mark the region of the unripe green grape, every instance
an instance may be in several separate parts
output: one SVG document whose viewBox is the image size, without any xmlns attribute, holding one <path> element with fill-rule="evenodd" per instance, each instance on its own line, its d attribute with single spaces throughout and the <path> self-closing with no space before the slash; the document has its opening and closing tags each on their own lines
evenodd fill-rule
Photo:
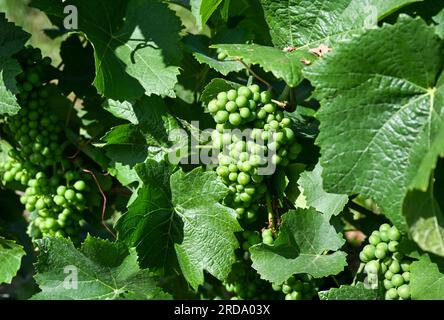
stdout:
<svg viewBox="0 0 444 320">
<path fill-rule="evenodd" d="M 225 60 L 228 56 L 226 52 L 220 52 L 219 54 L 218 52 L 217 59 L 220 60 Z"/>
<path fill-rule="evenodd" d="M 393 240 L 389 242 L 388 246 L 388 250 L 391 252 L 396 252 L 398 251 L 398 247 L 399 245 L 398 241 L 395 241 Z"/>
<path fill-rule="evenodd" d="M 361 261 L 365 263 L 370 261 L 370 259 L 364 254 L 365 253 L 361 251 L 359 254 L 359 257 Z"/>
<path fill-rule="evenodd" d="M 263 106 L 263 111 L 264 109 L 267 113 L 271 114 L 275 112 L 276 110 L 276 105 L 272 103 L 268 103 Z M 274 117 L 273 118 L 274 120 Z"/>
<path fill-rule="evenodd" d="M 383 231 L 380 232 L 380 237 L 382 241 L 387 242 L 390 240 L 389 234 L 388 231 L 383 230 Z"/>
<path fill-rule="evenodd" d="M 384 279 L 383 282 L 384 287 L 387 291 L 388 290 L 394 287 L 394 286 L 390 280 L 386 279 Z"/>
<path fill-rule="evenodd" d="M 384 259 L 386 257 L 387 251 L 382 249 L 377 248 L 375 251 L 375 257 L 379 259 Z"/>
<path fill-rule="evenodd" d="M 215 116 L 215 121 L 219 124 L 227 122 L 229 118 L 229 113 L 227 111 L 221 110 L 217 112 Z"/>
<path fill-rule="evenodd" d="M 236 172 L 231 172 L 228 177 L 229 180 L 233 182 L 236 181 L 237 181 L 238 175 Z"/>
<path fill-rule="evenodd" d="M 235 102 L 239 108 L 247 107 L 248 105 L 248 99 L 244 96 L 242 95 L 240 95 L 236 98 Z"/>
<path fill-rule="evenodd" d="M 239 110 L 240 116 L 245 119 L 250 117 L 251 115 L 250 109 L 244 107 Z"/>
<path fill-rule="evenodd" d="M 61 206 L 65 204 L 66 202 L 65 198 L 63 196 L 57 195 L 55 196 L 54 196 L 53 200 L 57 205 Z"/>
<path fill-rule="evenodd" d="M 403 299 L 409 299 L 410 297 L 410 289 L 409 285 L 405 284 L 401 286 L 397 289 L 397 294 Z"/>
<path fill-rule="evenodd" d="M 397 291 L 397 289 L 393 288 L 392 288 L 388 290 L 387 291 L 385 295 L 385 299 L 388 300 L 395 300 L 399 298 Z"/>
<path fill-rule="evenodd" d="M 253 93 L 260 93 L 260 89 L 259 85 L 255 84 L 254 84 L 250 86 L 249 87 L 250 91 Z"/>
<path fill-rule="evenodd" d="M 208 104 L 208 111 L 211 113 L 216 113 L 219 109 L 217 103 L 217 101 L 218 100 L 215 99 L 211 100 Z M 48 123 L 49 126 L 49 120 L 48 118 L 46 122 Z"/>
<path fill-rule="evenodd" d="M 391 229 L 391 226 L 389 224 L 385 223 L 381 225 L 379 229 L 380 232 L 384 231 L 388 231 L 387 232 Z"/>
<path fill-rule="evenodd" d="M 244 192 L 245 193 L 241 193 L 240 195 L 240 198 L 242 202 L 246 202 L 246 203 L 251 201 L 252 197 L 251 199 L 251 196 Z"/>
<path fill-rule="evenodd" d="M 389 236 L 390 240 L 395 241 L 399 241 L 401 237 L 401 235 L 397 228 L 393 226 L 389 231 Z"/>
<path fill-rule="evenodd" d="M 271 100 L 271 92 L 269 91 L 264 91 L 260 93 L 261 97 L 261 102 L 262 104 L 266 104 L 270 102 Z"/>
<path fill-rule="evenodd" d="M 372 234 L 371 236 L 370 234 L 369 240 L 368 238 L 369 243 L 375 246 L 379 244 L 381 241 L 380 237 L 378 235 Z"/>
<path fill-rule="evenodd" d="M 236 111 L 237 111 L 238 107 L 236 103 L 233 101 L 228 101 L 225 106 L 225 108 L 228 112 L 232 113 Z"/>
<path fill-rule="evenodd" d="M 262 120 L 267 118 L 267 112 L 265 110 L 261 109 L 257 112 L 257 118 Z"/>
<path fill-rule="evenodd" d="M 406 271 L 407 272 L 403 272 L 402 275 L 403 278 L 405 282 L 410 282 L 410 272 Z"/>
<path fill-rule="evenodd" d="M 242 122 L 242 118 L 240 114 L 238 113 L 231 113 L 229 116 L 229 122 L 234 126 L 239 126 Z"/>
<path fill-rule="evenodd" d="M 239 96 L 243 96 L 248 99 L 249 98 L 252 96 L 252 91 L 247 87 L 243 87 L 245 86 L 238 88 L 238 94 Z"/>
<path fill-rule="evenodd" d="M 238 94 L 236 90 L 232 89 L 230 89 L 227 93 L 227 99 L 230 101 L 235 101 L 238 96 Z"/>
<path fill-rule="evenodd" d="M 389 267 L 389 270 L 394 274 L 395 274 L 399 273 L 401 269 L 399 263 L 397 262 L 399 261 L 393 260 Z"/>
<path fill-rule="evenodd" d="M 249 175 L 243 172 L 242 172 L 238 174 L 237 181 L 238 183 L 245 186 L 246 185 L 250 183 L 250 179 L 251 180 Z"/>
<path fill-rule="evenodd" d="M 410 271 L 410 263 L 402 261 L 400 265 L 403 271 L 406 272 Z"/>
<path fill-rule="evenodd" d="M 375 252 L 376 248 L 372 245 L 366 245 L 363 249 L 362 251 L 369 261 L 375 257 Z"/>
<path fill-rule="evenodd" d="M 378 273 L 380 266 L 377 260 L 372 260 L 368 262 L 365 267 L 365 270 L 367 273 L 376 274 Z"/>
<path fill-rule="evenodd" d="M 76 194 L 74 190 L 69 189 L 68 188 L 65 192 L 64 196 L 66 200 L 71 201 L 72 201 L 76 198 Z"/>
<path fill-rule="evenodd" d="M 404 278 L 399 274 L 394 274 L 391 280 L 392 284 L 396 287 L 398 287 L 404 284 Z"/>
</svg>

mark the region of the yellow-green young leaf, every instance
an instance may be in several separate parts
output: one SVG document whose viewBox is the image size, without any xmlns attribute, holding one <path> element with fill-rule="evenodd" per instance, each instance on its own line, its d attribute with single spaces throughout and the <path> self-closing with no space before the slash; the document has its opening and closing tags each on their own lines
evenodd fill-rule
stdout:
<svg viewBox="0 0 444 320">
<path fill-rule="evenodd" d="M 61 238 L 46 238 L 38 241 L 40 251 L 36 268 L 37 272 L 35 279 L 41 291 L 32 297 L 32 299 L 43 300 L 91 300 L 128 299 L 132 300 L 159 299 L 166 299 L 170 297 L 157 286 L 157 280 L 149 270 L 141 270 L 138 263 L 138 257 L 135 249 L 128 249 L 124 244 L 116 242 L 112 243 L 108 241 L 89 236 L 78 250 L 70 240 Z"/>
<path fill-rule="evenodd" d="M 96 75 L 94 83 L 100 93 L 109 98 L 122 101 L 127 100 L 133 101 L 145 94 L 149 95 L 153 94 L 175 96 L 174 89 L 179 71 L 179 64 L 182 58 L 179 33 L 181 26 L 180 21 L 164 2 L 157 0 L 116 0 L 112 1 L 100 0 L 93 1 L 69 0 L 63 2 L 48 0 L 34 0 L 31 5 L 42 10 L 56 23 L 61 24 L 67 15 L 62 10 L 68 5 L 73 5 L 77 7 L 79 14 L 79 31 L 83 32 L 95 47 Z"/>
<path fill-rule="evenodd" d="M 383 293 L 382 295 L 381 290 L 365 288 L 364 283 L 359 282 L 355 285 L 343 285 L 338 288 L 332 288 L 327 291 L 321 291 L 318 293 L 320 300 L 383 300 L 384 298 Z"/>
<path fill-rule="evenodd" d="M 273 42 L 277 47 L 284 48 L 289 46 L 296 47 L 308 46 L 309 47 L 315 47 L 321 43 L 332 45 L 340 40 L 348 39 L 354 35 L 366 29 L 377 27 L 377 22 L 391 13 L 408 4 L 423 1 L 421 0 L 307 0 L 290 0 L 286 1 L 276 0 L 261 0 L 267 22 L 269 26 Z"/>
<path fill-rule="evenodd" d="M 197 27 L 201 30 L 206 23 L 214 12 L 222 2 L 222 0 L 191 0 L 190 2 L 191 6 L 191 10 L 193 14 L 196 19 Z"/>
<path fill-rule="evenodd" d="M 427 254 L 423 254 L 419 260 L 412 263 L 410 268 L 411 278 L 410 282 L 411 296 L 412 300 L 442 300 L 444 296 L 444 263 L 443 259 L 433 259 Z"/>
<path fill-rule="evenodd" d="M 227 277 L 235 260 L 234 250 L 239 246 L 234 233 L 242 230 L 237 222 L 235 211 L 218 203 L 228 194 L 228 189 L 213 171 L 204 172 L 200 167 L 186 174 L 181 170 L 171 175 L 171 170 L 167 164 L 163 162 L 159 163 L 151 160 L 136 168 L 144 184 L 134 202 L 129 206 L 128 210 L 118 221 L 116 227 L 119 233 L 119 239 L 131 246 L 136 246 L 143 264 L 151 268 L 160 269 L 168 272 L 178 264 L 184 276 L 191 286 L 195 289 L 204 282 L 204 269 L 222 281 Z"/>
<path fill-rule="evenodd" d="M 315 209 L 311 208 L 307 210 L 300 209 L 296 211 L 292 210 L 282 216 L 283 221 L 279 231 L 278 237 L 272 246 L 264 244 L 256 245 L 250 248 L 251 258 L 253 262 L 252 266 L 260 274 L 261 278 L 269 281 L 273 283 L 282 283 L 294 274 L 307 273 L 317 278 L 333 275 L 340 273 L 347 264 L 346 259 L 346 253 L 339 250 L 345 242 L 343 238 L 338 234 L 325 215 L 318 212 Z M 332 252 L 327 254 L 328 250 Z"/>
<path fill-rule="evenodd" d="M 21 261 L 22 257 L 26 254 L 22 246 L 18 245 L 13 241 L 0 237 L 0 284 L 5 283 L 11 283 L 12 278 L 16 275 L 21 265 Z"/>
<path fill-rule="evenodd" d="M 385 25 L 381 28 L 368 31 L 348 43 L 344 43 L 316 65 L 306 71 L 306 75 L 316 88 L 315 95 L 321 102 L 321 108 L 317 115 L 320 121 L 320 133 L 316 142 L 321 148 L 321 164 L 324 169 L 323 173 L 324 185 L 326 192 L 354 194 L 360 193 L 375 200 L 387 216 L 400 230 L 407 231 L 407 225 L 402 212 L 403 201 L 409 189 L 417 188 L 426 189 L 430 171 L 436 160 L 424 162 L 430 152 L 435 153 L 443 141 L 439 139 L 444 117 L 444 82 L 437 79 L 442 72 L 444 54 L 442 41 L 435 33 L 433 28 L 420 19 L 413 19 L 403 15 L 395 25 Z"/>
<path fill-rule="evenodd" d="M 16 113 L 20 108 L 16 100 L 15 95 L 18 91 L 16 87 L 16 77 L 21 71 L 21 70 L 18 64 L 11 56 L 21 50 L 26 42 L 29 38 L 29 34 L 24 31 L 7 20 L 4 13 L 0 13 L 0 114 L 7 114 L 12 115 Z"/>
<path fill-rule="evenodd" d="M 314 208 L 319 212 L 323 213 L 329 218 L 334 215 L 341 213 L 348 201 L 348 196 L 346 195 L 327 193 L 323 188 L 323 182 L 321 174 L 322 172 L 322 166 L 318 163 L 312 172 L 307 171 L 301 174 L 298 183 L 302 190 L 301 191 L 306 201 L 307 205 Z"/>
<path fill-rule="evenodd" d="M 313 54 L 309 53 L 307 49 L 303 49 L 287 52 L 277 48 L 252 44 L 220 44 L 212 46 L 212 47 L 221 49 L 228 54 L 228 59 L 240 59 L 248 64 L 259 65 L 267 72 L 272 72 L 276 78 L 284 80 L 288 85 L 293 87 L 299 84 L 302 80 L 302 70 L 307 64 L 311 63 L 315 60 L 315 56 Z"/>
</svg>

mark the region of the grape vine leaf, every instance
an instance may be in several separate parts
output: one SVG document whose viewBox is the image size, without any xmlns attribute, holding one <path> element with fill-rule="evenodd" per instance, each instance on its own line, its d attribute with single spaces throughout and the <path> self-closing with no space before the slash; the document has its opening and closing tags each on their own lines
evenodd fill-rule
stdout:
<svg viewBox="0 0 444 320">
<path fill-rule="evenodd" d="M 42 300 L 92 300 L 101 299 L 105 300 L 116 299 L 165 299 L 170 297 L 157 286 L 157 281 L 150 271 L 139 267 L 137 254 L 134 248 L 128 249 L 123 243 L 112 243 L 108 241 L 88 236 L 80 249 L 76 249 L 70 240 L 62 238 L 45 238 L 38 241 L 38 245 L 41 251 L 36 266 L 37 272 L 35 279 L 41 290 L 31 299 Z"/>
<path fill-rule="evenodd" d="M 441 38 L 444 38 L 444 10 L 441 10 L 434 18 L 433 16 L 433 20 L 437 25 L 435 26 L 436 32 Z"/>
<path fill-rule="evenodd" d="M 22 246 L 18 245 L 14 241 L 10 240 L 0 237 L 0 284 L 5 283 L 11 283 L 12 279 L 17 273 L 21 265 L 22 257 L 26 254 Z"/>
<path fill-rule="evenodd" d="M 21 71 L 20 67 L 18 64 L 11 56 L 21 50 L 29 38 L 30 35 L 7 20 L 4 13 L 0 13 L 0 114 L 7 114 L 12 115 L 18 112 L 20 108 L 16 100 L 15 95 L 18 91 L 16 87 L 16 77 Z"/>
<path fill-rule="evenodd" d="M 402 15 L 395 25 L 385 25 L 379 29 L 369 30 L 349 43 L 343 44 L 316 65 L 305 72 L 308 78 L 316 88 L 314 96 L 322 102 L 317 116 L 320 121 L 320 133 L 316 142 L 321 148 L 321 164 L 323 168 L 324 189 L 328 192 L 354 194 L 359 193 L 373 199 L 383 210 L 386 215 L 400 230 L 407 231 L 406 221 L 402 213 L 402 204 L 408 190 L 416 188 L 426 190 L 428 183 L 431 167 L 436 161 L 425 160 L 430 152 L 435 153 L 442 140 L 438 140 L 443 118 L 444 79 L 436 80 L 442 71 L 444 54 L 442 42 L 434 32 L 433 27 L 427 26 L 420 18 L 414 19 Z"/>
<path fill-rule="evenodd" d="M 433 259 L 427 254 L 423 254 L 418 261 L 414 261 L 410 266 L 411 280 L 410 284 L 412 300 L 441 300 L 444 296 L 444 262 L 440 259 Z"/>
<path fill-rule="evenodd" d="M 229 55 L 227 59 L 240 60 L 248 64 L 259 65 L 267 72 L 272 72 L 275 77 L 279 79 L 283 79 L 288 85 L 293 87 L 297 85 L 303 80 L 302 73 L 302 69 L 308 64 L 312 63 L 316 58 L 314 55 L 303 49 L 290 52 L 286 52 L 277 48 L 253 44 L 218 44 L 211 47 L 218 48 L 226 52 Z"/>
<path fill-rule="evenodd" d="M 60 53 L 63 63 L 63 69 L 60 75 L 58 86 L 63 91 L 66 96 L 73 92 L 78 96 L 82 97 L 95 90 L 92 85 L 95 75 L 94 49 L 89 42 L 84 45 L 78 34 L 72 34 L 61 44 Z M 82 60 L 78 58 L 82 56 Z"/>
<path fill-rule="evenodd" d="M 307 273 L 316 278 L 337 274 L 341 272 L 347 264 L 345 252 L 338 251 L 346 241 L 337 233 L 325 215 L 318 212 L 312 208 L 306 210 L 302 209 L 290 211 L 282 216 L 283 221 L 279 231 L 279 234 L 273 246 L 262 244 L 256 245 L 250 248 L 251 258 L 253 262 L 252 267 L 257 270 L 262 279 L 268 280 L 273 283 L 282 283 L 288 279 L 292 274 Z M 330 254 L 326 253 L 334 252 Z"/>
<path fill-rule="evenodd" d="M 444 256 L 444 217 L 440 207 L 434 195 L 431 186 L 430 189 L 425 192 L 418 190 L 410 191 L 407 195 L 403 205 L 405 215 L 409 229 L 409 233 L 411 237 L 422 250 L 433 253 L 440 256 Z"/>
<path fill-rule="evenodd" d="M 133 101 L 139 98 L 144 94 L 148 95 L 155 94 L 175 97 L 174 89 L 179 71 L 179 64 L 182 58 L 179 33 L 181 28 L 181 22 L 165 3 L 158 0 L 145 1 L 141 0 L 118 0 L 112 1 L 100 0 L 96 1 L 68 0 L 63 3 L 50 0 L 33 0 L 32 6 L 41 9 L 56 23 L 61 27 L 65 15 L 63 10 L 66 5 L 74 5 L 78 10 L 80 16 L 78 30 L 84 33 L 93 45 L 95 51 L 96 73 L 94 84 L 100 93 L 109 98 L 122 101 L 127 100 Z"/>
<path fill-rule="evenodd" d="M 215 58 L 200 52 L 194 52 L 193 55 L 198 62 L 202 64 L 203 63 L 207 64 L 210 67 L 225 76 L 232 72 L 238 72 L 244 69 L 244 66 L 238 61 L 231 61 L 219 60 Z"/>
<path fill-rule="evenodd" d="M 191 7 L 191 11 L 196 19 L 196 22 L 199 29 L 202 30 L 204 26 L 214 12 L 222 2 L 224 0 L 190 0 Z"/>
<path fill-rule="evenodd" d="M 318 293 L 320 300 L 383 300 L 383 295 L 381 295 L 381 290 L 375 289 L 371 289 L 365 288 L 364 283 L 359 282 L 355 285 L 343 285 L 338 288 L 332 288 L 327 291 L 321 291 Z"/>
<path fill-rule="evenodd" d="M 179 123 L 176 118 L 169 114 L 166 106 L 164 102 L 160 97 L 154 96 L 148 97 L 146 96 L 134 103 L 109 100 L 104 108 L 119 118 L 127 120 L 132 124 L 125 124 L 113 128 L 101 139 L 105 142 L 99 145 L 105 149 L 107 155 L 111 160 L 110 173 L 114 175 L 125 185 L 138 181 L 137 175 L 134 170 L 134 166 L 139 163 L 143 163 L 147 158 L 153 158 L 159 161 L 174 153 L 184 145 L 188 145 L 188 136 Z M 174 160 L 176 156 L 168 158 Z"/>
<path fill-rule="evenodd" d="M 307 205 L 326 215 L 330 219 L 334 215 L 341 213 L 348 201 L 348 195 L 327 193 L 323 188 L 322 171 L 322 167 L 318 162 L 313 171 L 307 171 L 301 174 L 298 183 L 301 189 L 301 193 L 304 195 Z"/>
<path fill-rule="evenodd" d="M 143 264 L 151 268 L 164 270 L 178 263 L 186 279 L 195 290 L 204 282 L 204 269 L 222 281 L 227 277 L 235 260 L 234 251 L 239 245 L 234 233 L 242 230 L 237 222 L 234 210 L 220 204 L 219 201 L 225 197 L 228 192 L 227 188 L 213 171 L 204 172 L 201 167 L 187 173 L 180 170 L 170 175 L 166 162 L 159 163 L 149 159 L 139 171 L 145 185 L 139 190 L 137 199 L 130 205 L 127 212 L 117 221 L 116 228 L 119 233 L 119 239 L 131 246 L 136 246 Z"/>
<path fill-rule="evenodd" d="M 201 95 L 200 100 L 206 104 L 208 104 L 211 100 L 216 98 L 219 92 L 231 90 L 229 89 L 236 89 L 241 86 L 237 83 L 231 82 L 220 78 L 216 78 L 211 80 L 211 81 L 205 88 Z"/>
<path fill-rule="evenodd" d="M 294 0 L 284 1 L 276 0 L 261 0 L 267 22 L 269 26 L 272 39 L 275 46 L 281 48 L 290 47 L 316 47 L 318 44 L 323 43 L 330 45 L 340 40 L 351 38 L 354 35 L 366 29 L 376 27 L 378 21 L 402 7 L 408 4 L 423 0 L 365 0 Z"/>
</svg>

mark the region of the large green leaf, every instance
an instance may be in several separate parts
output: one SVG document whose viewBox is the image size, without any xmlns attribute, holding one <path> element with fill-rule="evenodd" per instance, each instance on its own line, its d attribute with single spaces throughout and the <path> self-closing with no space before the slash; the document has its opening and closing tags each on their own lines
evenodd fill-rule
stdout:
<svg viewBox="0 0 444 320">
<path fill-rule="evenodd" d="M 11 283 L 12 278 L 16 275 L 21 265 L 22 257 L 26 254 L 22 246 L 18 245 L 13 241 L 0 237 L 0 284 L 5 283 Z"/>
<path fill-rule="evenodd" d="M 96 68 L 96 76 L 94 83 L 99 92 L 110 98 L 118 100 L 134 100 L 145 94 L 157 94 L 175 97 L 174 88 L 177 81 L 181 53 L 179 32 L 181 27 L 180 21 L 167 5 L 158 0 L 116 0 L 111 2 L 104 0 L 89 1 L 77 0 L 68 0 L 63 3 L 50 0 L 33 0 L 32 5 L 42 10 L 55 21 L 61 21 L 65 16 L 63 9 L 65 5 L 74 5 L 78 8 L 79 16 L 79 31 L 83 32 L 93 44 L 95 52 Z"/>
<path fill-rule="evenodd" d="M 190 2 L 191 6 L 191 10 L 193 14 L 196 19 L 196 22 L 199 29 L 202 29 L 211 16 L 218 7 L 222 2 L 222 0 L 191 0 Z"/>
<path fill-rule="evenodd" d="M 175 117 L 169 114 L 166 106 L 164 102 L 160 97 L 155 96 L 149 97 L 145 96 L 135 103 L 108 100 L 105 108 L 117 117 L 127 120 L 132 123 L 118 126 L 111 129 L 102 139 L 104 143 L 100 145 L 105 148 L 107 155 L 111 160 L 110 172 L 117 177 L 122 184 L 127 185 L 138 180 L 134 167 L 137 163 L 142 163 L 148 158 L 153 158 L 158 160 L 162 160 L 169 154 L 173 153 L 178 148 L 188 143 L 188 137 Z"/>
<path fill-rule="evenodd" d="M 338 288 L 332 288 L 327 291 L 322 291 L 318 293 L 320 300 L 381 300 L 384 298 L 381 294 L 381 290 L 365 288 L 363 283 L 360 282 L 355 285 L 351 286 L 352 285 L 343 285 Z"/>
<path fill-rule="evenodd" d="M 404 202 L 404 212 L 408 225 L 411 237 L 421 249 L 444 257 L 444 218 L 440 207 L 434 196 L 432 185 L 429 190 L 425 192 L 417 190 L 409 192 Z"/>
<path fill-rule="evenodd" d="M 168 269 L 175 265 L 177 261 L 185 277 L 191 286 L 195 289 L 204 282 L 204 269 L 222 281 L 227 277 L 235 260 L 234 250 L 239 246 L 234 233 L 241 230 L 235 217 L 235 211 L 218 203 L 227 195 L 227 188 L 214 172 L 204 172 L 200 167 L 186 174 L 181 170 L 171 175 L 165 163 L 158 163 L 154 161 L 148 161 L 144 166 L 138 168 L 139 174 L 144 181 L 144 186 L 139 190 L 137 199 L 129 206 L 128 211 L 119 220 L 115 228 L 119 231 L 119 239 L 132 246 L 136 246 L 143 263 L 151 268 Z"/>
<path fill-rule="evenodd" d="M 282 48 L 289 46 L 296 47 L 308 46 L 309 47 L 314 47 L 321 43 L 332 45 L 339 40 L 348 39 L 354 35 L 368 28 L 376 27 L 377 22 L 389 14 L 406 5 L 420 0 L 369 0 L 365 1 L 361 0 L 290 0 L 286 1 L 274 0 L 261 0 L 264 9 L 267 22 L 270 28 L 270 32 L 275 46 Z"/>
<path fill-rule="evenodd" d="M 420 257 L 419 261 L 416 261 L 411 264 L 411 283 L 410 281 L 411 295 L 412 299 L 417 300 L 442 300 L 444 296 L 444 261 L 436 259 L 432 260 L 429 255 L 426 254 Z"/>
<path fill-rule="evenodd" d="M 20 108 L 16 100 L 15 95 L 18 91 L 16 87 L 16 82 L 15 78 L 21 71 L 21 70 L 18 64 L 11 56 L 23 48 L 24 45 L 29 38 L 29 34 L 24 31 L 7 20 L 4 14 L 0 12 L 0 114 L 7 114 L 14 115 Z"/>
<path fill-rule="evenodd" d="M 442 144 L 442 140 L 438 140 L 443 118 L 443 81 L 437 81 L 438 75 L 441 74 L 444 55 L 442 42 L 435 33 L 433 27 L 429 27 L 421 20 L 402 16 L 395 25 L 384 25 L 381 29 L 370 30 L 350 42 L 339 47 L 319 63 L 306 71 L 308 77 L 316 88 L 315 95 L 321 102 L 322 106 L 317 115 L 321 123 L 317 143 L 321 148 L 321 164 L 323 168 L 324 186 L 328 192 L 354 194 L 360 193 L 375 200 L 390 220 L 400 229 L 406 231 L 406 221 L 402 214 L 402 204 L 408 190 L 414 188 L 427 189 L 430 172 L 437 158 L 425 160 L 430 152 L 436 153 L 436 149 Z"/>
<path fill-rule="evenodd" d="M 323 182 L 321 174 L 323 169 L 320 164 L 317 164 L 313 171 L 309 172 L 307 171 L 302 173 L 298 181 L 299 184 L 307 205 L 314 208 L 319 212 L 323 213 L 329 218 L 334 215 L 341 213 L 348 201 L 348 196 L 346 195 L 327 193 L 323 188 Z"/>
<path fill-rule="evenodd" d="M 328 217 L 311 208 L 307 210 L 290 211 L 282 216 L 283 221 L 279 231 L 279 234 L 273 246 L 262 244 L 257 245 L 250 248 L 251 258 L 253 262 L 252 267 L 256 269 L 262 278 L 274 283 L 282 283 L 294 274 L 307 273 L 317 278 L 333 275 L 340 273 L 346 265 L 346 254 L 341 251 L 336 251 L 344 244 L 344 240 L 329 223 Z"/>
<path fill-rule="evenodd" d="M 284 80 L 288 85 L 293 87 L 299 84 L 302 80 L 302 70 L 306 65 L 306 63 L 312 63 L 316 57 L 305 49 L 297 50 L 290 52 L 286 52 L 277 48 L 252 44 L 219 44 L 212 47 L 216 48 L 220 48 L 228 54 L 229 59 L 238 59 L 243 61 L 248 64 L 259 65 L 267 72 L 272 72 L 276 78 Z"/>
<path fill-rule="evenodd" d="M 149 270 L 140 270 L 138 262 L 138 257 L 135 249 L 129 249 L 121 243 L 112 243 L 105 240 L 94 238 L 89 236 L 85 241 L 80 249 L 76 249 L 70 240 L 59 238 L 46 238 L 39 241 L 40 253 L 36 267 L 37 271 L 35 279 L 40 288 L 41 292 L 33 296 L 33 299 L 50 300 L 65 300 L 72 299 L 76 300 L 143 299 L 164 299 L 170 297 L 157 286 L 157 282 Z"/>
</svg>

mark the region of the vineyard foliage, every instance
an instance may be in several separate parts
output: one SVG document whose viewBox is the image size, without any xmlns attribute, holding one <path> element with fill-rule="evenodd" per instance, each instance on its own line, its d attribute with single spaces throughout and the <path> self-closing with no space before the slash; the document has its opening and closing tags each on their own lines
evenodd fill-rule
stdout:
<svg viewBox="0 0 444 320">
<path fill-rule="evenodd" d="M 33 36 L 6 12 L 0 15 L 0 295 L 14 299 L 206 299 L 369 300 L 444 299 L 444 135 L 444 2 L 437 0 L 149 0 L 32 0 L 25 10 L 47 16 L 52 26 L 39 31 L 51 42 L 59 43 L 56 61 L 44 55 L 38 46 L 29 44 Z"/>
</svg>

